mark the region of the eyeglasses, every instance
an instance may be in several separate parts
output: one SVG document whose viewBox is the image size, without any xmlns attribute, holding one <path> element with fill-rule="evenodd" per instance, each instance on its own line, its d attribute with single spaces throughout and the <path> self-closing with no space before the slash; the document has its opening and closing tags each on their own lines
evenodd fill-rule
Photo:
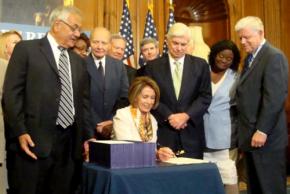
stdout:
<svg viewBox="0 0 290 194">
<path fill-rule="evenodd" d="M 81 33 L 81 31 L 82 31 L 80 27 L 76 25 L 77 26 L 73 26 L 63 20 L 60 20 L 60 21 L 69 27 L 72 32 L 76 32 L 77 31 Z"/>
</svg>

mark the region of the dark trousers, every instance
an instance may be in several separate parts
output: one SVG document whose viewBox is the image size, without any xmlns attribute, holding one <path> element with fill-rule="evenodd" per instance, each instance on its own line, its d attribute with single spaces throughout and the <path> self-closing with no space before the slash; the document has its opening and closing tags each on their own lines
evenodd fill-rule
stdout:
<svg viewBox="0 0 290 194">
<path fill-rule="evenodd" d="M 24 152 L 20 152 L 8 151 L 7 156 L 8 179 L 9 185 L 9 194 L 70 194 L 74 193 L 75 188 L 79 185 L 75 182 L 79 182 L 73 178 L 80 178 L 81 175 L 77 176 L 75 175 L 75 171 L 76 167 L 75 162 L 72 158 L 72 126 L 67 129 L 62 129 L 59 127 L 56 128 L 57 132 L 52 149 L 50 155 L 46 158 L 39 158 L 35 160 L 27 156 Z"/>
<path fill-rule="evenodd" d="M 280 150 L 270 151 L 269 152 L 265 151 L 261 151 L 245 152 L 245 157 L 246 167 L 248 178 L 248 194 L 287 194 L 286 187 L 286 152 L 285 148 Z"/>
</svg>

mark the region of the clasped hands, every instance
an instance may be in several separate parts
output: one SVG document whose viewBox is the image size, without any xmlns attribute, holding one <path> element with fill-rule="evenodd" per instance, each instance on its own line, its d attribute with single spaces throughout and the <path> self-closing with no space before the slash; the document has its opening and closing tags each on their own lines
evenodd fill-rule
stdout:
<svg viewBox="0 0 290 194">
<path fill-rule="evenodd" d="M 187 126 L 187 122 L 189 119 L 190 118 L 188 114 L 184 113 L 174 113 L 176 114 L 171 114 L 168 118 L 169 123 L 174 129 L 179 130 L 183 129 Z"/>
</svg>

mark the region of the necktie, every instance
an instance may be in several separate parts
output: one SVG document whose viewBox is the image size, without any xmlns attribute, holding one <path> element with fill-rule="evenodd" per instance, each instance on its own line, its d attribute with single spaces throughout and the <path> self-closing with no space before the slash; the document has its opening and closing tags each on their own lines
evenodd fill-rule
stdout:
<svg viewBox="0 0 290 194">
<path fill-rule="evenodd" d="M 181 63 L 177 61 L 174 62 L 175 68 L 173 74 L 173 80 L 174 88 L 177 99 L 178 99 L 181 85 L 181 73 L 182 75 L 181 68 Z"/>
<path fill-rule="evenodd" d="M 103 87 L 104 90 L 105 80 L 104 71 L 103 66 L 101 61 L 99 61 L 99 63 L 98 70 L 97 68 L 100 78 L 100 83 Z"/>
<path fill-rule="evenodd" d="M 68 63 L 68 59 L 65 53 L 65 49 L 63 48 L 58 48 L 62 51 L 61 52 L 59 59 L 59 76 L 61 83 L 61 90 L 59 106 L 57 122 L 61 127 L 66 128 L 71 125 L 72 125 L 74 120 L 73 115 L 73 102 L 72 85 L 70 80 Z"/>
<path fill-rule="evenodd" d="M 250 67 L 250 65 L 253 59 L 253 54 L 249 54 L 246 59 L 245 62 L 244 67 L 242 72 L 242 76 L 243 75 L 247 72 Z"/>
</svg>

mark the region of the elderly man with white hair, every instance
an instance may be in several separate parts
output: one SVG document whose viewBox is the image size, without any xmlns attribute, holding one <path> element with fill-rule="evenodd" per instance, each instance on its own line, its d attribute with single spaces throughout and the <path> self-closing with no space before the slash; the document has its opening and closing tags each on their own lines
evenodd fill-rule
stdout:
<svg viewBox="0 0 290 194">
<path fill-rule="evenodd" d="M 160 88 L 160 93 L 161 93 L 159 106 L 152 112 L 158 122 L 158 142 L 160 146 L 170 147 L 175 153 L 180 154 L 184 156 L 196 158 L 202 158 L 205 145 L 205 139 L 203 123 L 203 116 L 211 101 L 211 88 L 209 67 L 205 60 L 186 54 L 186 52 L 190 39 L 190 30 L 184 23 L 175 23 L 170 29 L 167 35 L 167 41 L 169 50 L 169 54 L 155 60 L 149 61 L 144 70 L 144 74 L 154 79 Z"/>
<path fill-rule="evenodd" d="M 236 99 L 238 112 L 238 136 L 239 146 L 244 152 L 248 177 L 248 194 L 286 194 L 286 147 L 288 142 L 287 127 L 285 111 L 285 101 L 287 96 L 288 82 L 288 63 L 284 54 L 278 49 L 272 46 L 264 37 L 264 27 L 260 18 L 252 16 L 242 18 L 238 21 L 235 27 L 241 42 L 243 48 L 247 54 L 237 89 Z"/>
</svg>

